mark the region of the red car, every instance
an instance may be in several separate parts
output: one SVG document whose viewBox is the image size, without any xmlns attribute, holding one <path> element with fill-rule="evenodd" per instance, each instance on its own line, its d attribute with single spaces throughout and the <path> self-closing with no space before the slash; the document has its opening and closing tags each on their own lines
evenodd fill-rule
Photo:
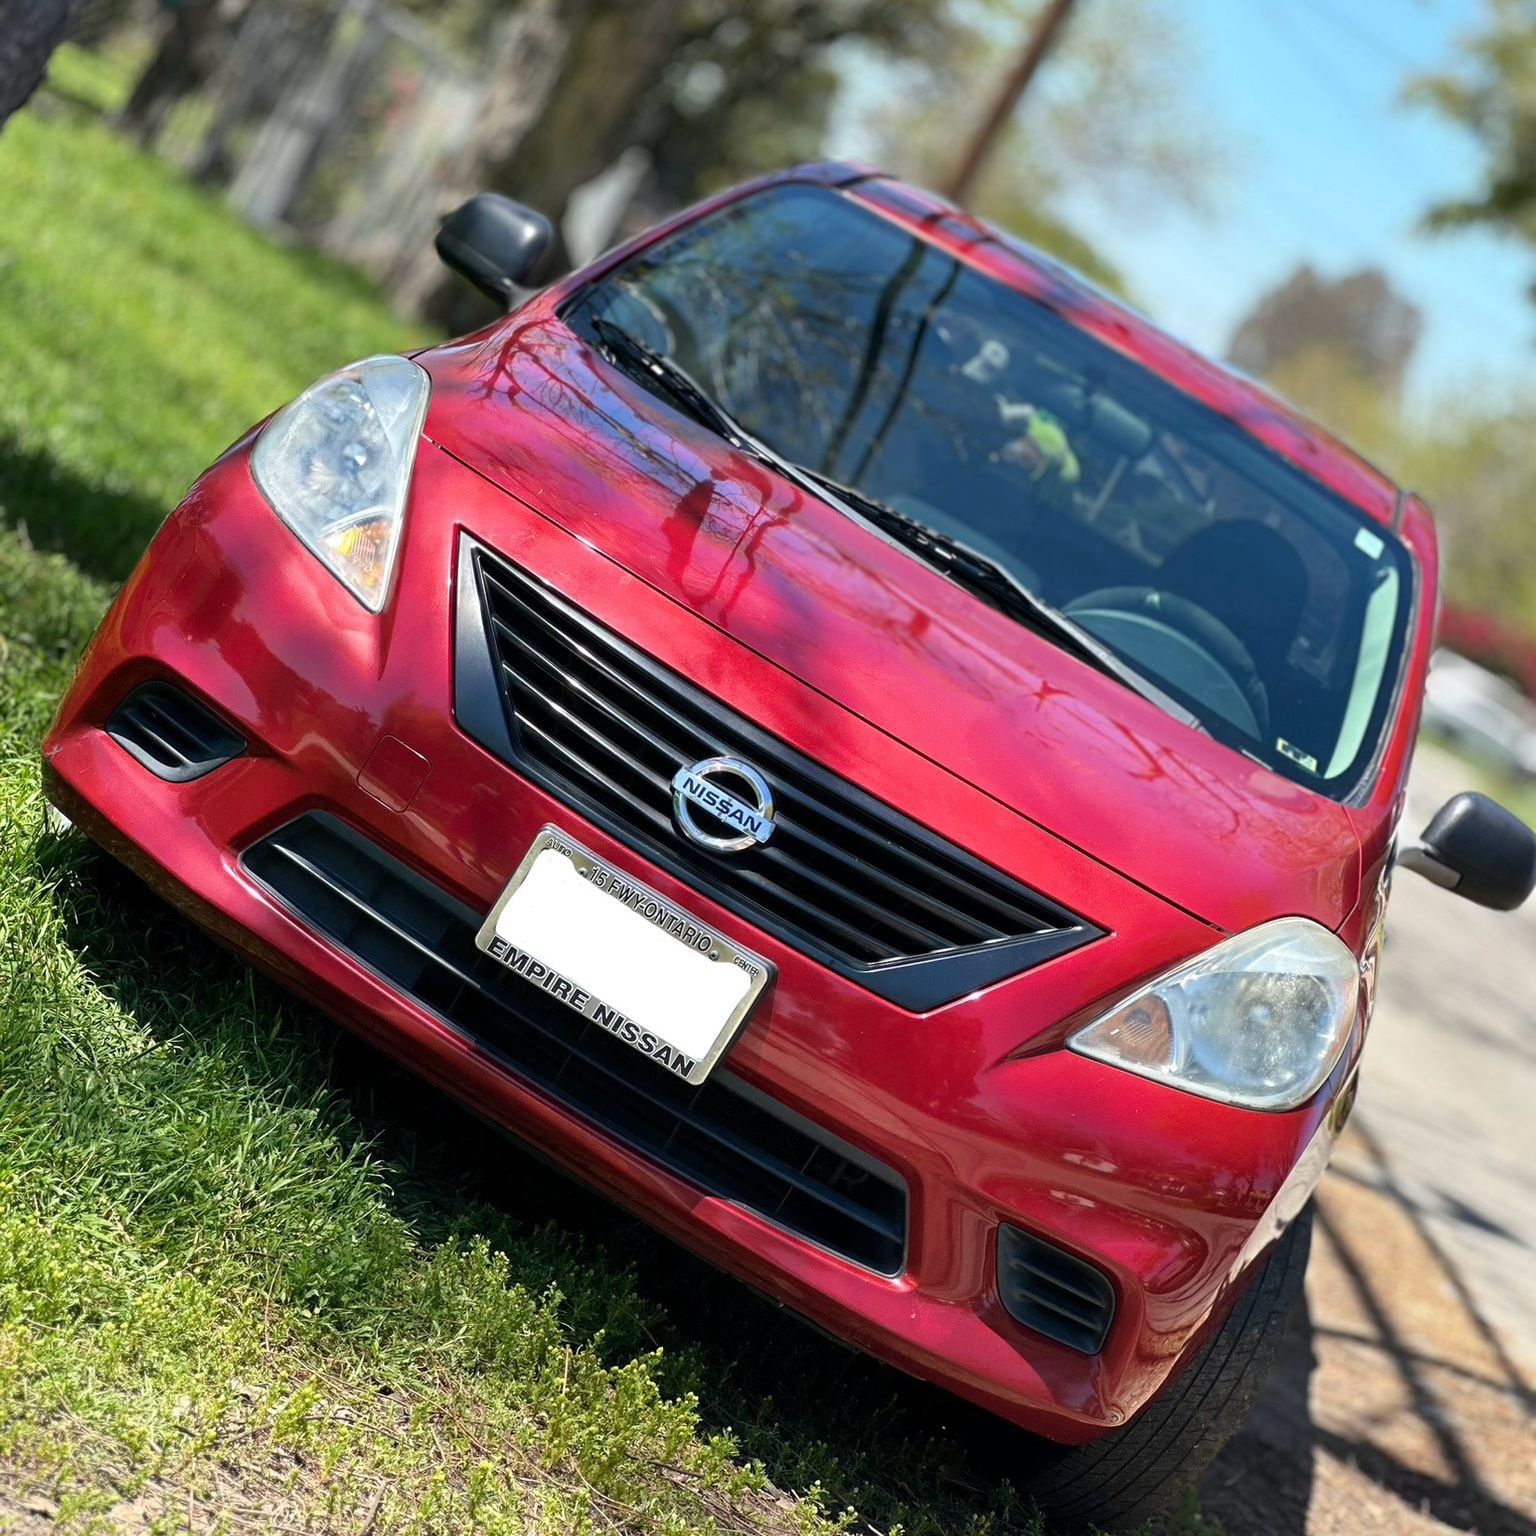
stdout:
<svg viewBox="0 0 1536 1536">
<path fill-rule="evenodd" d="M 1064 1523 L 1135 1518 L 1193 1476 L 1241 1419 L 1306 1264 L 1307 1202 L 1353 1099 L 1437 603 L 1435 535 L 1427 508 L 1304 420 L 1000 231 L 888 177 L 830 164 L 762 180 L 705 203 L 530 296 L 549 224 L 506 198 L 474 198 L 440 232 L 444 259 L 516 310 L 475 335 L 414 356 L 368 358 L 318 383 L 228 450 L 165 523 L 94 639 L 45 746 L 49 795 L 64 813 L 217 935 L 442 1087 L 694 1250 L 866 1351 L 987 1407 L 1057 1447 L 1034 1458 L 1031 1491 Z M 1480 796 L 1457 796 L 1403 860 L 1488 905 L 1516 905 L 1531 888 L 1536 845 L 1524 825 Z"/>
</svg>

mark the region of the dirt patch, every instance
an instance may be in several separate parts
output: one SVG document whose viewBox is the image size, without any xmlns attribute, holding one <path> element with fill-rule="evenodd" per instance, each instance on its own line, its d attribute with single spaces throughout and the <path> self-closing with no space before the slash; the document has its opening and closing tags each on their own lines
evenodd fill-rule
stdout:
<svg viewBox="0 0 1536 1536">
<path fill-rule="evenodd" d="M 1473 1530 L 1484 1536 L 1531 1536 L 1536 1530 L 1536 1429 L 1530 1384 L 1471 1309 L 1437 1249 L 1398 1199 L 1350 1175 L 1355 1163 L 1368 1160 L 1362 1137 L 1351 1134 L 1321 1195 L 1305 1311 L 1294 1322 L 1273 1377 L 1245 1429 L 1213 1466 L 1201 1489 L 1202 1509 L 1235 1536 L 1348 1536 L 1375 1531 L 1419 1535 Z"/>
</svg>

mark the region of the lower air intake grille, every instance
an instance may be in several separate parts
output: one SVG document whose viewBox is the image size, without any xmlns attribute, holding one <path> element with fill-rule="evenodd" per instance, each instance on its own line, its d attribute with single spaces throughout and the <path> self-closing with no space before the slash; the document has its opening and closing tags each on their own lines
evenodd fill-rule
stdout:
<svg viewBox="0 0 1536 1536">
<path fill-rule="evenodd" d="M 172 782 L 187 782 L 202 777 L 245 751 L 245 741 L 201 703 L 173 684 L 153 681 L 139 686 L 120 703 L 107 722 L 107 733 L 144 767 L 162 779 Z"/>
<path fill-rule="evenodd" d="M 1010 1225 L 1002 1225 L 998 1237 L 998 1287 L 1004 1307 L 1015 1320 L 1039 1334 L 1088 1355 L 1102 1350 L 1115 1311 L 1115 1293 L 1109 1278 L 1096 1267 L 1057 1247 Z"/>
<path fill-rule="evenodd" d="M 692 1088 L 664 1072 L 480 952 L 473 941 L 481 919 L 356 832 L 327 815 L 310 815 L 295 821 L 246 852 L 245 867 L 305 920 L 407 995 L 503 1060 L 516 1074 L 636 1151 L 713 1195 L 729 1199 L 850 1260 L 887 1275 L 899 1273 L 905 1263 L 907 1188 L 899 1176 L 717 1067 L 707 1082 Z"/>
</svg>

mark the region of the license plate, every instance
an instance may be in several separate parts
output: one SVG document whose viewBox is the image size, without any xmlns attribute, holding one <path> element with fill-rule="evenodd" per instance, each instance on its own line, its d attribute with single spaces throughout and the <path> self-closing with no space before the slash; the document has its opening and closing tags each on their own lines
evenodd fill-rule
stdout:
<svg viewBox="0 0 1536 1536">
<path fill-rule="evenodd" d="M 657 1066 L 690 1083 L 701 1083 L 729 1046 L 775 971 L 771 963 L 739 946 L 650 889 L 602 861 L 553 826 L 542 828 L 476 936 L 477 946 L 530 983 L 649 1058 Z"/>
</svg>

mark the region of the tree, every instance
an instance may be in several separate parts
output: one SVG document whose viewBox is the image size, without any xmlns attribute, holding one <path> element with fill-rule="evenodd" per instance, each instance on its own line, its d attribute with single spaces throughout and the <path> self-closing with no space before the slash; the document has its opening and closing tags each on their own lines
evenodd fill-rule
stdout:
<svg viewBox="0 0 1536 1536">
<path fill-rule="evenodd" d="M 27 102 L 44 78 L 50 58 L 69 33 L 77 7 L 77 0 L 0 0 L 0 126 Z"/>
<path fill-rule="evenodd" d="M 894 50 L 919 49 L 941 33 L 942 0 L 630 0 L 524 0 L 496 46 L 496 79 L 481 130 L 449 175 L 444 205 L 478 190 L 499 190 L 536 206 L 559 224 L 572 193 L 635 145 L 651 152 L 663 202 L 680 203 L 713 186 L 817 153 L 838 82 L 828 63 L 831 51 L 857 43 Z M 396 290 L 401 301 L 456 329 L 478 317 L 473 295 L 415 263 Z M 557 241 L 546 270 L 555 271 L 564 254 Z"/>
<path fill-rule="evenodd" d="M 865 61 L 913 59 L 948 49 L 955 30 L 949 7 L 934 0 L 758 0 L 745 6 L 733 0 L 689 0 L 680 33 L 639 143 L 651 153 L 660 200 L 679 204 L 752 175 L 818 156 L 843 85 L 837 61 L 857 48 Z"/>
<path fill-rule="evenodd" d="M 526 0 L 504 29 L 496 53 L 492 90 L 477 135 L 454 160 L 445 178 L 445 207 L 478 190 L 502 191 L 528 203 L 556 220 L 557 239 L 546 264 L 553 270 L 564 257 L 557 226 L 573 191 L 612 162 L 633 139 L 635 114 L 663 69 L 680 27 L 684 0 Z M 401 301 L 455 330 L 483 319 L 483 308 L 463 285 L 444 279 L 425 261 L 411 265 L 396 292 Z"/>
<path fill-rule="evenodd" d="M 1185 81 L 1194 47 L 1165 0 L 1096 0 L 1079 8 L 984 167 L 968 205 L 1111 287 L 1121 286 L 1113 266 L 1072 229 L 1071 204 L 1082 188 L 1112 198 L 1127 219 L 1152 217 L 1170 202 L 1200 209 L 1224 162 L 1207 133 L 1187 112 Z M 1039 13 L 1041 0 L 993 0 L 993 4 L 956 8 L 957 21 L 944 46 L 933 47 L 904 71 L 874 125 L 878 158 L 896 172 L 928 185 L 941 183 L 1016 47 L 1019 35 Z"/>
<path fill-rule="evenodd" d="M 1329 357 L 1343 374 L 1366 385 L 1394 403 L 1400 397 L 1405 375 L 1422 331 L 1422 315 L 1412 303 L 1398 295 L 1381 269 L 1368 268 L 1336 280 L 1327 279 L 1304 262 L 1275 288 L 1261 298 L 1234 331 L 1228 350 L 1232 362 L 1249 373 L 1275 382 L 1308 358 Z"/>
<path fill-rule="evenodd" d="M 1431 209 L 1426 221 L 1430 228 L 1446 230 L 1483 224 L 1536 246 L 1536 15 L 1527 0 L 1489 0 L 1486 23 L 1463 43 L 1465 58 L 1459 71 L 1419 78 L 1410 88 L 1410 97 L 1430 106 L 1480 140 L 1484 161 L 1481 186 L 1465 197 L 1444 201 Z"/>
<path fill-rule="evenodd" d="M 166 6 L 160 34 L 154 49 L 117 118 L 117 124 L 145 148 L 153 147 L 176 105 L 207 82 L 222 58 L 233 30 L 249 0 L 182 0 Z"/>
<path fill-rule="evenodd" d="M 1398 477 L 1421 492 L 1435 506 L 1441 527 L 1448 598 L 1531 629 L 1536 626 L 1536 551 L 1530 535 L 1530 506 L 1536 491 L 1536 449 L 1530 430 L 1533 401 L 1527 398 L 1507 408 L 1491 409 L 1475 401 L 1451 400 L 1426 413 L 1400 439 L 1389 460 Z"/>
</svg>

